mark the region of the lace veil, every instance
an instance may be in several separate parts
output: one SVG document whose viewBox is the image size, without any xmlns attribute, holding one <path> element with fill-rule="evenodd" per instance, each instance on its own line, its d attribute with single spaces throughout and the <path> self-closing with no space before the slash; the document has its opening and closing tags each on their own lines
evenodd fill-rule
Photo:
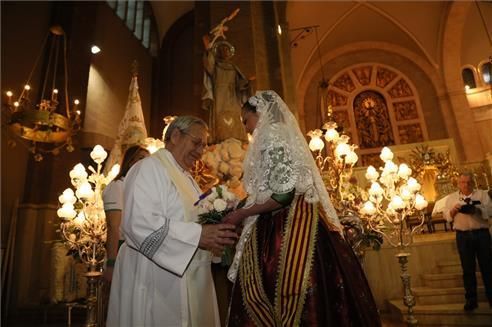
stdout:
<svg viewBox="0 0 492 327">
<path fill-rule="evenodd" d="M 303 134 L 298 126 L 297 121 L 284 102 L 274 91 L 259 91 L 248 100 L 251 105 L 255 106 L 259 115 L 259 119 L 253 134 L 253 139 L 250 143 L 243 165 L 244 169 L 243 183 L 248 196 L 245 208 L 257 203 L 261 204 L 265 202 L 275 193 L 279 194 L 286 193 L 295 189 L 296 194 L 303 194 L 306 201 L 312 203 L 320 202 L 329 220 L 336 226 L 341 226 L 339 220 Z M 258 214 L 245 219 L 241 236 L 236 246 L 235 256 L 227 275 L 230 281 L 234 282 L 238 272 L 240 260 L 245 245 L 250 235 Z"/>
<path fill-rule="evenodd" d="M 320 202 L 330 221 L 340 227 L 338 218 L 304 136 L 301 131 L 295 118 L 283 100 L 273 91 L 259 91 L 248 100 L 251 105 L 255 106 L 260 116 L 244 162 L 244 185 L 249 197 L 247 205 L 255 203 L 263 203 L 269 199 L 273 193 L 286 193 L 295 189 L 296 194 L 304 194 L 306 201 L 311 203 Z"/>
<path fill-rule="evenodd" d="M 306 201 L 312 203 L 320 202 L 329 220 L 336 226 L 341 227 L 339 220 L 307 143 L 294 116 L 285 103 L 274 91 L 258 91 L 255 96 L 248 99 L 249 103 L 254 106 L 259 114 L 259 119 L 243 163 L 244 171 L 243 183 L 248 196 L 245 207 L 249 207 L 256 203 L 260 204 L 264 203 L 275 193 L 286 193 L 295 189 L 296 194 L 303 194 Z M 245 219 L 241 236 L 236 246 L 236 254 L 227 275 L 230 281 L 235 281 L 239 268 L 239 264 L 245 244 L 250 236 L 258 215 L 254 215 Z"/>
</svg>

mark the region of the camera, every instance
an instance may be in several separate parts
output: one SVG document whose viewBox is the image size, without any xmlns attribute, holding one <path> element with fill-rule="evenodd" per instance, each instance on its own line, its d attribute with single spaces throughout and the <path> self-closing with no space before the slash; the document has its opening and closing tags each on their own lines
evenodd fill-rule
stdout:
<svg viewBox="0 0 492 327">
<path fill-rule="evenodd" d="M 475 214 L 476 210 L 476 207 L 474 206 L 481 204 L 481 202 L 476 200 L 474 201 L 473 201 L 469 198 L 467 198 L 463 200 L 466 204 L 462 206 L 461 207 L 458 211 L 460 213 L 472 215 Z"/>
</svg>

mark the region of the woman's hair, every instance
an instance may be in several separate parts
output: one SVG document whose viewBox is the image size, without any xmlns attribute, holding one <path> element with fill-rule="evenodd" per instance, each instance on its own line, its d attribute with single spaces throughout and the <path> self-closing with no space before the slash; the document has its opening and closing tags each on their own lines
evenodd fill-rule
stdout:
<svg viewBox="0 0 492 327">
<path fill-rule="evenodd" d="M 182 132 L 187 132 L 190 127 L 195 124 L 197 124 L 202 125 L 205 129 L 209 129 L 206 123 L 201 119 L 193 116 L 179 116 L 174 120 L 173 120 L 167 129 L 165 136 L 164 142 L 168 142 L 171 138 L 173 131 L 177 129 L 181 131 Z"/>
<path fill-rule="evenodd" d="M 252 105 L 249 101 L 247 101 L 243 104 L 242 109 L 250 112 L 255 113 L 257 112 L 257 110 L 256 106 Z"/>
<path fill-rule="evenodd" d="M 115 180 L 122 179 L 120 178 L 125 177 L 130 168 L 139 160 L 135 160 L 139 154 L 140 152 L 144 152 L 149 153 L 148 150 L 139 145 L 133 145 L 126 150 L 123 156 L 122 162 L 120 168 L 120 170 L 118 174 L 114 179 Z"/>
</svg>

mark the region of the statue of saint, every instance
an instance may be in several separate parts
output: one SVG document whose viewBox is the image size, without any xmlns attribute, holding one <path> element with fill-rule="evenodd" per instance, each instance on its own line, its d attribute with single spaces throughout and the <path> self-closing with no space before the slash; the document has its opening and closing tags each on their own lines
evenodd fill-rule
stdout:
<svg viewBox="0 0 492 327">
<path fill-rule="evenodd" d="M 235 48 L 226 39 L 225 33 L 229 28 L 224 24 L 233 19 L 239 11 L 237 8 L 231 15 L 223 19 L 221 23 L 212 29 L 208 34 L 203 37 L 203 42 L 205 47 L 204 66 L 204 73 L 202 103 L 203 108 L 209 111 L 209 125 L 211 132 L 212 142 L 217 143 L 221 142 L 228 138 L 235 138 L 242 141 L 246 141 L 247 137 L 242 123 L 240 120 L 240 114 L 242 105 L 251 95 L 251 89 L 250 80 L 246 78 L 235 64 L 231 60 L 235 52 Z"/>
</svg>

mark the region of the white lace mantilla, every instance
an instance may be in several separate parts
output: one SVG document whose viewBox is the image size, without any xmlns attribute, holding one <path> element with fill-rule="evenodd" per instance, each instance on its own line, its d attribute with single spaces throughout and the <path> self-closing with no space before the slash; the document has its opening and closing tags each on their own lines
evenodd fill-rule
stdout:
<svg viewBox="0 0 492 327">
<path fill-rule="evenodd" d="M 258 91 L 255 96 L 248 100 L 251 104 L 256 105 L 259 115 L 259 120 L 253 135 L 253 140 L 249 147 L 244 163 L 244 181 L 245 189 L 249 195 L 248 204 L 263 203 L 269 199 L 273 193 L 286 193 L 295 189 L 296 194 L 304 194 L 306 201 L 311 203 L 320 202 L 328 217 L 336 225 L 340 224 L 337 216 L 304 136 L 300 130 L 297 121 L 284 102 L 274 91 Z"/>
<path fill-rule="evenodd" d="M 244 176 L 243 181 L 245 189 L 248 194 L 248 199 L 245 207 L 266 202 L 274 194 L 287 193 L 295 189 L 296 194 L 303 194 L 306 201 L 310 203 L 320 202 L 330 221 L 336 226 L 340 226 L 339 219 L 333 206 L 304 136 L 300 130 L 297 121 L 284 102 L 274 91 L 259 91 L 247 101 L 255 106 L 259 114 L 259 119 L 244 161 Z M 243 232 L 236 248 L 236 255 L 228 274 L 229 280 L 235 280 L 243 247 L 249 237 L 252 227 L 257 217 L 249 217 L 245 222 Z"/>
</svg>

